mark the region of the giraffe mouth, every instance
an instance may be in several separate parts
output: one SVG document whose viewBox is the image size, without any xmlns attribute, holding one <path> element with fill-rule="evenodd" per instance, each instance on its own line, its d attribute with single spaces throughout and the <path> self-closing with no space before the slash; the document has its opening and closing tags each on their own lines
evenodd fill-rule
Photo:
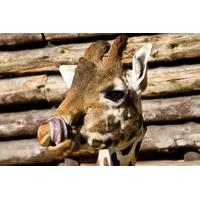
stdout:
<svg viewBox="0 0 200 200">
<path fill-rule="evenodd" d="M 54 117 L 50 119 L 49 118 L 48 123 L 50 131 L 50 142 L 48 146 L 49 146 L 52 148 L 58 146 L 64 142 L 66 140 L 73 140 L 75 137 L 75 135 L 80 137 L 78 138 L 83 141 L 81 142 L 85 144 L 87 144 L 86 143 L 93 148 L 98 149 L 103 149 L 111 147 L 109 146 L 114 146 L 118 144 L 118 141 L 111 138 L 112 134 L 111 133 L 107 134 L 110 136 L 105 140 L 101 139 L 97 139 L 93 138 L 91 142 L 88 142 L 88 141 L 90 137 L 82 135 L 80 130 L 76 130 L 76 133 L 69 127 L 63 118 L 58 117 Z M 102 138 L 104 136 L 100 134 L 99 134 Z"/>
<path fill-rule="evenodd" d="M 54 116 L 47 121 L 47 123 L 43 124 L 38 130 L 38 140 L 41 145 L 48 148 L 49 150 L 49 148 L 53 150 L 58 150 L 63 148 L 63 144 L 65 147 L 66 145 L 65 144 L 72 144 L 72 143 L 77 146 L 77 145 L 84 144 L 84 146 L 87 142 L 79 132 L 81 131 L 78 129 L 71 128 L 62 117 Z M 70 148 L 67 149 L 71 149 L 72 148 L 68 145 L 67 146 Z"/>
<path fill-rule="evenodd" d="M 76 130 L 76 132 L 69 126 L 68 125 L 63 118 L 59 117 L 54 117 L 50 119 L 49 119 L 47 124 L 48 128 L 48 132 L 45 136 L 43 141 L 42 143 L 39 139 L 41 145 L 47 147 L 51 152 L 51 149 L 53 153 L 55 152 L 59 154 L 65 152 L 71 151 L 72 144 L 75 144 L 77 148 L 80 144 L 81 144 L 86 146 L 90 146 L 93 149 L 97 150 L 109 148 L 113 146 L 122 148 L 126 147 L 127 143 L 127 141 L 122 142 L 120 138 L 114 138 L 114 135 L 116 136 L 115 137 L 121 135 L 116 128 L 115 132 L 115 134 L 109 135 L 111 137 L 106 138 L 98 137 L 93 137 L 92 139 L 92 143 L 88 142 L 89 136 L 85 137 L 82 135 L 80 130 Z M 80 143 L 80 139 L 82 139 L 82 142 Z M 135 134 L 129 134 L 133 136 Z"/>
<path fill-rule="evenodd" d="M 70 143 L 71 145 L 74 136 L 71 128 L 65 121 L 63 118 L 59 117 L 56 116 L 51 118 L 45 123 L 39 127 L 38 131 L 38 135 L 37 135 L 39 143 L 44 147 L 54 149 L 54 148 L 56 149 L 60 147 L 64 144 L 66 143 Z"/>
</svg>

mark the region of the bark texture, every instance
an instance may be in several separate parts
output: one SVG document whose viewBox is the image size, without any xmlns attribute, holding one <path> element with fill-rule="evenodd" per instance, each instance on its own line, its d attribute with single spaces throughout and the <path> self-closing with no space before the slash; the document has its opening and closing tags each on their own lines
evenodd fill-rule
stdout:
<svg viewBox="0 0 200 200">
<path fill-rule="evenodd" d="M 42 36 L 41 33 L 0 33 L 0 47 L 13 46 L 23 45 L 27 45 L 35 43 L 43 42 Z"/>
<path fill-rule="evenodd" d="M 65 96 L 68 89 L 65 84 L 61 76 L 57 75 L 34 75 L 36 76 L 21 77 L 5 79 L 0 79 L 0 105 L 18 104 L 42 101 L 49 102 L 61 102 Z M 185 66 L 169 68 L 171 67 L 163 67 L 149 70 L 148 77 L 149 75 L 147 88 L 142 95 L 143 98 L 158 97 L 163 97 L 167 96 L 185 94 L 194 92 L 199 93 L 200 89 L 200 65 L 195 65 Z"/>
<path fill-rule="evenodd" d="M 146 151 L 157 150 L 160 152 L 169 152 L 174 150 L 175 149 L 185 147 L 194 149 L 198 150 L 200 147 L 200 124 L 198 123 L 191 122 L 183 124 L 167 125 L 155 126 L 157 125 L 149 126 L 148 127 L 147 132 L 142 143 L 141 150 L 142 151 Z"/>
<path fill-rule="evenodd" d="M 87 39 L 96 37 L 112 35 L 117 35 L 113 33 L 44 33 L 45 40 L 49 42 L 64 42 L 72 40 L 76 40 L 84 38 L 88 38 Z"/>
<path fill-rule="evenodd" d="M 192 161 L 176 160 L 158 160 L 156 161 L 140 161 L 136 162 L 136 166 L 198 166 L 200 165 L 200 161 Z"/>
<path fill-rule="evenodd" d="M 36 137 L 37 130 L 40 124 L 41 124 L 49 118 L 53 114 L 54 110 L 55 109 L 46 109 L 42 110 L 34 110 L 21 112 L 7 113 L 1 113 L 0 116 L 0 140 L 7 138 L 9 139 L 13 138 L 30 136 L 31 137 Z"/>
<path fill-rule="evenodd" d="M 151 124 L 161 122 L 165 123 L 174 122 L 182 120 L 187 120 L 200 119 L 200 98 L 199 94 L 194 96 L 189 96 L 172 98 L 143 100 L 142 102 L 143 112 L 143 116 L 145 121 Z M 0 113 L 0 139 L 7 138 L 15 137 L 32 136 L 36 136 L 37 130 L 40 124 L 41 124 L 48 119 L 54 114 L 55 108 L 50 109 L 32 110 L 22 112 Z"/>
<path fill-rule="evenodd" d="M 200 95 L 196 95 L 192 96 L 188 96 L 171 98 L 142 100 L 143 116 L 145 121 L 151 123 L 163 122 L 168 123 L 173 121 L 188 120 L 200 118 Z"/>
<path fill-rule="evenodd" d="M 200 147 L 200 134 L 199 130 L 200 128 L 200 124 L 190 122 L 192 123 L 188 123 L 177 125 L 150 126 L 149 126 L 146 134 L 142 143 L 141 151 L 153 151 L 151 150 L 162 152 L 170 152 L 176 149 L 181 148 L 193 148 L 198 150 Z M 0 165 L 9 165 L 30 164 L 51 163 L 55 161 L 62 160 L 62 157 L 56 157 L 51 154 L 41 147 L 36 139 L 27 139 L 23 140 L 4 141 L 0 142 Z M 98 153 L 91 148 L 87 148 L 85 147 L 73 153 L 70 156 L 75 159 L 88 158 L 94 156 Z"/>
<path fill-rule="evenodd" d="M 1 76 L 10 75 L 20 75 L 29 73 L 48 72 L 53 72 L 58 71 L 58 66 L 61 64 L 77 64 L 79 58 L 84 54 L 85 50 L 91 43 L 81 43 L 79 44 L 72 44 L 62 45 L 37 49 L 18 51 L 6 52 L 0 52 L 0 72 Z M 171 61 L 179 59 L 192 58 L 200 58 L 200 34 L 157 34 L 159 35 L 148 36 L 130 37 L 126 46 L 123 52 L 122 62 L 126 64 L 131 64 L 133 53 L 144 44 L 150 41 L 153 45 L 152 53 L 149 62 Z"/>
<path fill-rule="evenodd" d="M 38 164 L 43 163 L 41 164 L 47 163 L 51 163 L 55 161 L 59 161 L 63 159 L 54 156 L 45 150 L 45 149 L 38 145 L 38 143 L 36 139 L 26 139 L 24 140 L 17 140 L 0 142 L 0 165 L 21 165 Z"/>
<path fill-rule="evenodd" d="M 172 95 L 185 94 L 189 92 L 196 92 L 196 93 L 200 91 L 200 80 L 199 76 L 200 72 L 200 64 L 195 64 L 197 65 L 184 65 L 176 67 L 161 67 L 154 69 L 148 71 L 148 84 L 147 89 L 143 92 L 143 97 L 163 97 Z"/>
<path fill-rule="evenodd" d="M 46 102 L 61 102 L 63 99 L 67 91 L 67 88 L 61 76 L 56 75 L 51 76 L 43 75 L 38 75 L 36 76 L 20 77 L 9 79 L 4 79 L 0 80 L 0 105 L 21 104 L 25 103 Z"/>
<path fill-rule="evenodd" d="M 192 161 L 176 160 L 154 160 L 152 161 L 138 161 L 136 162 L 136 166 L 198 166 L 200 165 L 200 161 Z M 96 165 L 95 162 L 93 163 L 80 163 L 80 166 L 94 166 Z"/>
</svg>

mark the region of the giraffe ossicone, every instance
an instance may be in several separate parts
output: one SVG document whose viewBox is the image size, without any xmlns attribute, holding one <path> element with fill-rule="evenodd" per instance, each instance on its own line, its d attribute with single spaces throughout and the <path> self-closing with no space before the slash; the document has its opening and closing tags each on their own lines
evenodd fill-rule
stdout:
<svg viewBox="0 0 200 200">
<path fill-rule="evenodd" d="M 90 45 L 86 50 L 84 56 L 80 58 L 77 66 L 61 66 L 60 71 L 66 84 L 69 89 L 64 100 L 56 110 L 55 114 L 48 122 L 41 125 L 38 130 L 38 139 L 40 144 L 46 147 L 52 152 L 57 154 L 68 155 L 82 146 L 80 145 L 87 145 L 99 151 L 98 162 L 99 165 L 135 165 L 137 154 L 142 140 L 146 131 L 142 116 L 141 99 L 141 94 L 147 86 L 147 64 L 151 51 L 152 45 L 149 43 L 140 48 L 133 56 L 131 69 L 124 67 L 121 61 L 122 52 L 126 45 L 127 38 L 124 34 L 116 38 L 111 46 L 107 41 L 98 41 Z"/>
</svg>

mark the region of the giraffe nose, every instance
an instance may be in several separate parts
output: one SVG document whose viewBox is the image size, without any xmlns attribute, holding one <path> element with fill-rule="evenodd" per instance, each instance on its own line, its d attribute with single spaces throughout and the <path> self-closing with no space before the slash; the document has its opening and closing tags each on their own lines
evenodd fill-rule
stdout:
<svg viewBox="0 0 200 200">
<path fill-rule="evenodd" d="M 71 136 L 71 132 L 72 134 L 71 128 L 64 120 L 64 119 L 58 117 L 54 117 L 49 120 L 50 132 L 51 141 L 56 145 L 57 145 L 62 142 L 66 139 L 69 139 Z"/>
</svg>

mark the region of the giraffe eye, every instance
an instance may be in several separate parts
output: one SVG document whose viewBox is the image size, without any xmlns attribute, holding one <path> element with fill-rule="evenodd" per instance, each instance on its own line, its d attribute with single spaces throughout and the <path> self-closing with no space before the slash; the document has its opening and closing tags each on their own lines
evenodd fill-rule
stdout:
<svg viewBox="0 0 200 200">
<path fill-rule="evenodd" d="M 118 90 L 114 90 L 110 91 L 105 94 L 105 98 L 106 98 L 112 101 L 117 102 L 123 98 L 125 94 L 124 95 L 124 91 Z"/>
</svg>

